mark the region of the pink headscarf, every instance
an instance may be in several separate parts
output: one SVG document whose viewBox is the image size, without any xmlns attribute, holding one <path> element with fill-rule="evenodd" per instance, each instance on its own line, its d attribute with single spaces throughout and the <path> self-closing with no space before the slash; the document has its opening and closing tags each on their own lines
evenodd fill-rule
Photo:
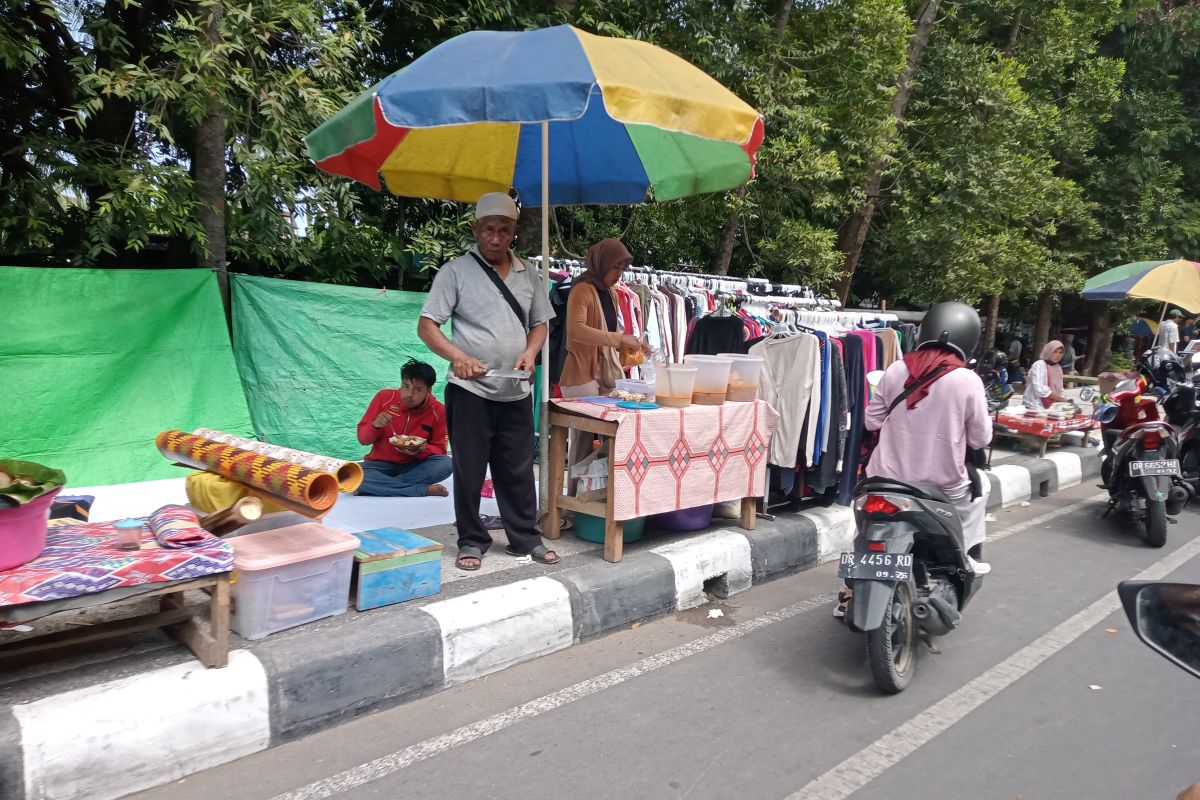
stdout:
<svg viewBox="0 0 1200 800">
<path fill-rule="evenodd" d="M 1041 360 L 1045 361 L 1047 366 L 1048 382 L 1052 392 L 1060 395 L 1064 393 L 1064 374 L 1061 363 L 1053 363 L 1051 360 L 1055 351 L 1059 349 L 1065 349 L 1064 344 L 1058 340 L 1052 340 L 1047 343 L 1042 350 L 1040 356 Z"/>
</svg>

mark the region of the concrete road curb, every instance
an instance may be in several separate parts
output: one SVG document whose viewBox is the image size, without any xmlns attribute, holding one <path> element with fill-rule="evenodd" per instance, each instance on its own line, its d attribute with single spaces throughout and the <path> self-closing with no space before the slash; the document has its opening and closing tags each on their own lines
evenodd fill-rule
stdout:
<svg viewBox="0 0 1200 800">
<path fill-rule="evenodd" d="M 232 654 L 229 668 L 209 671 L 192 664 L 176 665 L 10 707 L 0 707 L 0 798 L 7 800 L 107 800 L 152 787 L 346 721 L 554 652 L 639 622 L 701 605 L 709 592 L 722 597 L 829 560 L 848 548 L 855 532 L 850 508 L 815 508 L 760 523 L 754 532 L 726 528 L 629 556 L 620 563 L 583 567 L 487 589 L 417 608 L 397 608 L 388 614 L 356 619 L 338 628 L 270 640 Z M 1099 473 L 1100 459 L 1096 450 L 1071 449 L 1042 458 L 1016 458 L 992 467 L 989 509 L 1011 506 L 1073 486 Z"/>
</svg>

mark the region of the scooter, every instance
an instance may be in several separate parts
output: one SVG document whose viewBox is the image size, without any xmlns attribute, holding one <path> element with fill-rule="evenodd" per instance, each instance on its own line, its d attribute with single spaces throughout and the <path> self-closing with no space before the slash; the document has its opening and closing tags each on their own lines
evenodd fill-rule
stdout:
<svg viewBox="0 0 1200 800">
<path fill-rule="evenodd" d="M 918 631 L 933 636 L 945 635 L 958 626 L 963 608 L 981 587 L 983 578 L 971 569 L 956 508 L 940 489 L 883 478 L 873 478 L 862 481 L 856 490 L 855 515 L 858 531 L 852 553 L 842 553 L 839 572 L 853 592 L 845 617 L 851 630 L 865 634 L 871 672 L 876 685 L 884 692 L 899 693 L 912 681 L 917 659 Z"/>
<path fill-rule="evenodd" d="M 1104 517 L 1114 511 L 1127 519 L 1143 522 L 1147 542 L 1153 547 L 1162 547 L 1166 543 L 1168 516 L 1176 516 L 1190 499 L 1191 493 L 1181 476 L 1179 439 L 1173 427 L 1159 417 L 1157 399 L 1149 393 L 1151 388 L 1145 377 L 1140 376 L 1120 382 L 1097 409 L 1094 416 L 1101 425 L 1104 447 L 1104 459 L 1100 475 L 1110 498 Z"/>
<path fill-rule="evenodd" d="M 1162 403 L 1168 422 L 1179 431 L 1181 471 L 1183 481 L 1190 489 L 1193 497 L 1200 492 L 1200 390 L 1200 376 L 1194 376 L 1191 383 L 1176 383 Z"/>
</svg>

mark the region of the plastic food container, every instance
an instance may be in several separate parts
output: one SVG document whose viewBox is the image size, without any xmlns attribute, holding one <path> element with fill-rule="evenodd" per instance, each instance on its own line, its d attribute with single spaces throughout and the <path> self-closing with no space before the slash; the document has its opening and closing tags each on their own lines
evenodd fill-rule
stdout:
<svg viewBox="0 0 1200 800">
<path fill-rule="evenodd" d="M 646 401 L 651 402 L 655 402 L 656 390 L 656 386 L 643 380 L 627 379 L 616 380 L 615 387 L 616 391 L 623 391 L 631 393 L 644 395 Z"/>
<path fill-rule="evenodd" d="M 235 572 L 232 591 L 233 609 L 231 628 L 246 639 L 258 639 L 275 632 L 346 612 L 348 604 L 354 552 L 359 546 L 358 537 L 315 523 L 304 524 L 227 539 L 234 551 Z"/>
<path fill-rule="evenodd" d="M 660 368 L 657 373 L 657 391 L 656 402 L 661 406 L 678 408 L 690 406 L 698 369 L 692 366 L 673 365 Z"/>
<path fill-rule="evenodd" d="M 724 405 L 733 361 L 730 357 L 690 354 L 685 356 L 685 364 L 698 368 L 691 402 L 700 405 Z"/>
<path fill-rule="evenodd" d="M 19 567 L 37 558 L 45 548 L 50 510 L 54 499 L 62 491 L 60 487 L 16 507 L 0 509 L 0 571 Z"/>
<path fill-rule="evenodd" d="M 719 355 L 733 359 L 726 396 L 726 401 L 739 402 L 751 402 L 757 398 L 760 374 L 764 361 L 761 357 L 749 355 L 724 353 Z"/>
</svg>

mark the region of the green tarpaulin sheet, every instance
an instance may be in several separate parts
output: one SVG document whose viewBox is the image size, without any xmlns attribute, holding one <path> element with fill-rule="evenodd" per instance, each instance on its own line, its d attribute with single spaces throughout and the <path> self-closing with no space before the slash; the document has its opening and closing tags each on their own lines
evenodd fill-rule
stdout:
<svg viewBox="0 0 1200 800">
<path fill-rule="evenodd" d="M 434 393 L 441 398 L 447 362 L 433 355 L 417 337 L 417 325 L 425 294 L 237 275 L 233 277 L 234 350 L 254 425 L 261 438 L 277 444 L 346 459 L 362 459 L 369 448 L 357 443 L 356 426 L 377 390 L 399 386 L 401 367 L 411 356 L 433 365 L 439 377 Z"/>
<path fill-rule="evenodd" d="M 186 472 L 166 461 L 154 447 L 155 436 L 164 429 L 204 426 L 244 434 L 250 433 L 250 418 L 236 369 L 214 274 L 207 270 L 108 270 L 0 267 L 0 395 L 7 401 L 0 415 L 0 457 L 27 459 L 66 472 L 69 488 L 181 476 Z"/>
</svg>

